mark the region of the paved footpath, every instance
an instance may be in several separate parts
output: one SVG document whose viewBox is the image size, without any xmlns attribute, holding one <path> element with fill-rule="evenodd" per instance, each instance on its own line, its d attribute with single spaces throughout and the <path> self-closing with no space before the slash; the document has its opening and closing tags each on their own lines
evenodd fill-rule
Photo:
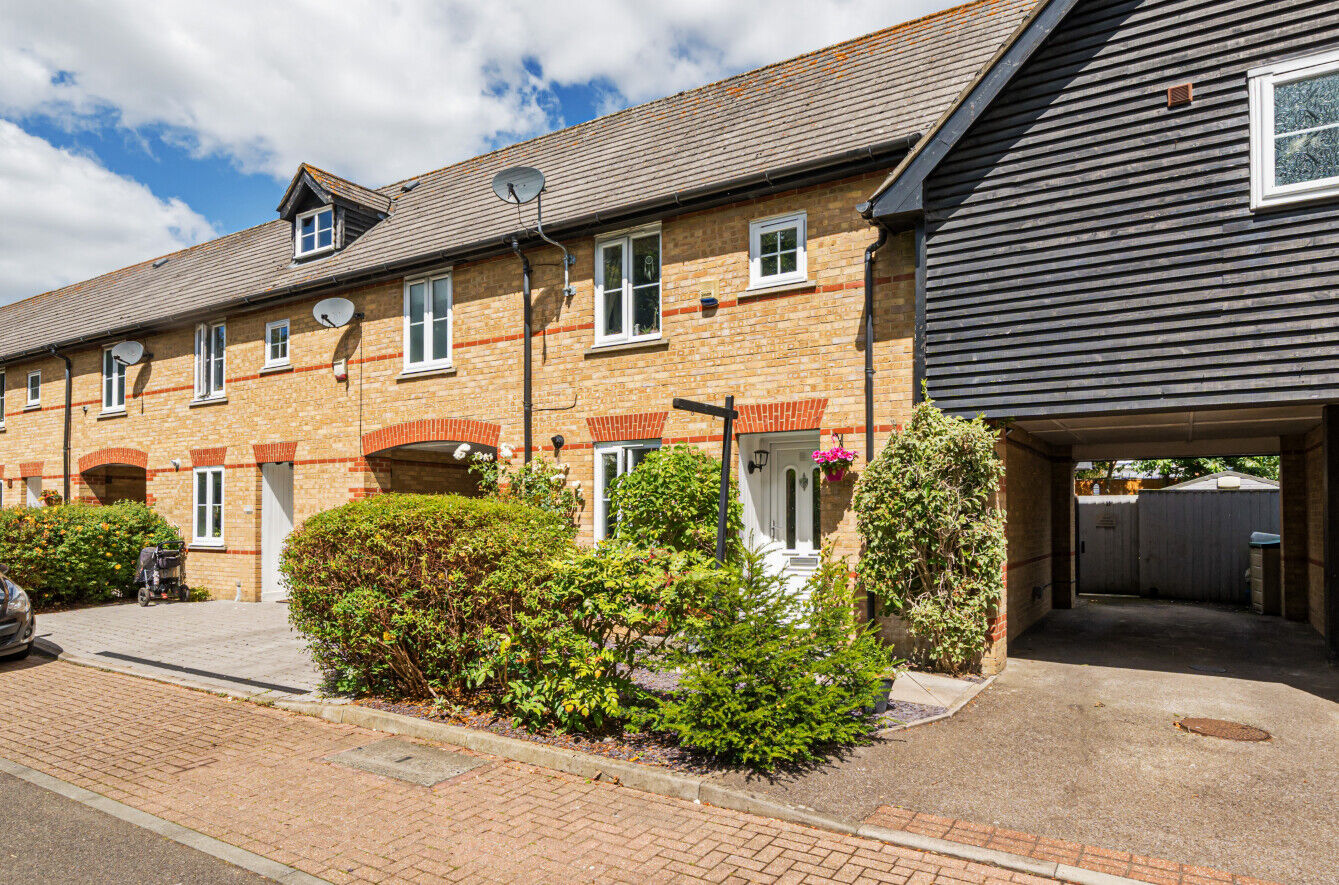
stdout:
<svg viewBox="0 0 1339 885">
<path fill-rule="evenodd" d="M 327 762 L 331 755 L 386 739 L 386 735 L 129 676 L 33 658 L 24 664 L 0 665 L 0 756 L 332 882 L 647 883 L 655 882 L 900 883 L 904 885 L 1042 883 L 1052 880 L 654 795 L 473 753 L 486 764 L 428 788 Z"/>
</svg>

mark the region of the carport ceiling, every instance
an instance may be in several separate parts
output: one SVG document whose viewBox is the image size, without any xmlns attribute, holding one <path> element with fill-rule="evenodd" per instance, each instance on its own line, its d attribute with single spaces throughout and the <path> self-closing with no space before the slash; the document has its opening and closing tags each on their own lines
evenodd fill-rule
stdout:
<svg viewBox="0 0 1339 885">
<path fill-rule="evenodd" d="M 1102 460 L 1136 458 L 1189 457 L 1278 453 L 1282 436 L 1306 433 L 1319 423 L 1322 407 L 1309 405 L 1150 413 L 1124 413 L 1090 416 L 1017 420 L 1015 425 L 1051 445 L 1071 448 L 1075 460 Z"/>
</svg>

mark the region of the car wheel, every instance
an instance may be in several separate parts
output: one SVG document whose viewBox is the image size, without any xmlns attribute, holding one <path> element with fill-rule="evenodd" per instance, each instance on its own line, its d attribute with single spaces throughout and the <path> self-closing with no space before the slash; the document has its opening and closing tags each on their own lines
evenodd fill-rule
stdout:
<svg viewBox="0 0 1339 885">
<path fill-rule="evenodd" d="M 144 586 L 139 589 L 137 597 L 138 604 L 143 607 L 147 607 L 150 601 L 150 594 L 147 586 Z"/>
</svg>

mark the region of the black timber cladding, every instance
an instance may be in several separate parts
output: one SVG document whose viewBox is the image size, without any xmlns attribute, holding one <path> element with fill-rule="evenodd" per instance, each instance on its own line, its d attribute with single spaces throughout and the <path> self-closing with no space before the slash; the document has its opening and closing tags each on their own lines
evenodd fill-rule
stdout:
<svg viewBox="0 0 1339 885">
<path fill-rule="evenodd" d="M 925 369 L 931 396 L 952 412 L 1018 417 L 1339 399 L 1339 203 L 1250 212 L 1247 70 L 1267 62 L 1339 48 L 1339 1 L 1247 2 L 1168 0 L 1081 0 L 926 181 Z M 1194 103 L 1168 110 L 1167 88 L 1193 82 Z"/>
</svg>

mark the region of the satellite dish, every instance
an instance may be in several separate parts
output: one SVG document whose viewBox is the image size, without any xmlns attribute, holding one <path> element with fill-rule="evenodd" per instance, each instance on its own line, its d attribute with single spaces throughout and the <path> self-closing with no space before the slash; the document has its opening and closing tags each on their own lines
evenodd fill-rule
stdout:
<svg viewBox="0 0 1339 885">
<path fill-rule="evenodd" d="M 129 340 L 118 343 L 111 350 L 111 354 L 114 360 L 125 365 L 135 365 L 144 357 L 144 346 L 138 342 Z"/>
<path fill-rule="evenodd" d="M 535 199 L 545 187 L 545 178 L 539 170 L 531 167 L 519 166 L 501 171 L 494 176 L 492 186 L 495 193 L 501 200 L 518 205 L 527 203 Z"/>
<path fill-rule="evenodd" d="M 355 307 L 351 301 L 345 298 L 333 297 L 318 302 L 313 309 L 313 315 L 317 322 L 329 328 L 339 328 L 347 325 L 354 315 Z"/>
</svg>

